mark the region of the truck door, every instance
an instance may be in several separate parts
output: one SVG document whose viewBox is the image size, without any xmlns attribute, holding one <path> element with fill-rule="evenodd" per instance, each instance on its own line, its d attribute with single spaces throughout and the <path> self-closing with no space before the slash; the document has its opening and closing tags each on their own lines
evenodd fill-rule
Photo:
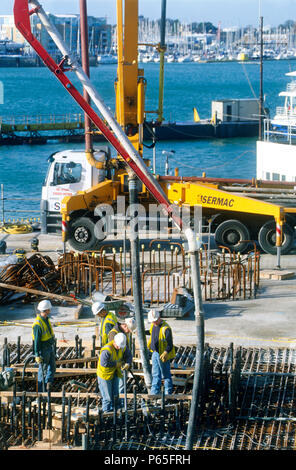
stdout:
<svg viewBox="0 0 296 470">
<path fill-rule="evenodd" d="M 78 191 L 84 189 L 84 170 L 81 163 L 69 161 L 64 162 L 54 161 L 48 179 L 48 212 L 60 212 L 61 206 L 61 202 L 65 196 L 70 196 L 74 194 Z"/>
</svg>

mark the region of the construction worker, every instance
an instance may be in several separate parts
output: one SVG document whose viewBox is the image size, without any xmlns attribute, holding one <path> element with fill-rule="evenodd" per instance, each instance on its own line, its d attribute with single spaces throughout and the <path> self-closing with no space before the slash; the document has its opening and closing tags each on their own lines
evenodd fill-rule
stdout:
<svg viewBox="0 0 296 470">
<path fill-rule="evenodd" d="M 113 340 L 116 334 L 120 333 L 120 332 L 125 334 L 127 339 L 127 346 L 130 351 L 132 350 L 132 346 L 131 348 L 132 342 L 132 334 L 136 329 L 136 322 L 134 318 L 130 317 L 125 319 L 121 318 L 120 318 L 108 335 L 108 340 L 109 342 Z M 123 378 L 119 378 L 119 393 L 122 394 L 124 393 L 124 382 Z M 121 405 L 123 405 L 124 401 L 122 399 L 121 401 Z"/>
<path fill-rule="evenodd" d="M 112 341 L 109 342 L 101 349 L 99 357 L 97 371 L 98 383 L 102 399 L 102 408 L 103 412 L 108 412 L 113 410 L 114 399 L 119 395 L 119 378 L 122 378 L 122 371 L 128 369 L 132 362 L 132 354 L 127 346 L 126 335 L 122 333 L 117 333 Z"/>
<path fill-rule="evenodd" d="M 154 309 L 151 309 L 148 314 L 148 320 L 151 325 L 149 333 L 151 334 L 147 344 L 148 348 L 152 353 L 152 378 L 151 395 L 155 395 L 160 393 L 162 379 L 164 379 L 164 386 L 166 395 L 172 394 L 173 389 L 173 385 L 170 368 L 170 360 L 175 357 L 175 349 L 173 343 L 173 337 L 171 327 L 160 316 L 160 312 Z"/>
<path fill-rule="evenodd" d="M 109 333 L 108 336 L 108 341 L 112 341 L 113 340 L 115 335 L 120 332 L 124 333 L 127 337 L 127 345 L 130 350 L 131 350 L 131 337 L 132 333 L 136 330 L 136 322 L 134 318 L 132 317 L 128 317 L 130 318 L 119 318 L 117 322 Z"/>
<path fill-rule="evenodd" d="M 43 300 L 38 304 L 37 308 L 40 313 L 37 316 L 32 326 L 32 336 L 34 343 L 34 354 L 36 363 L 39 364 L 38 377 L 38 391 L 44 391 L 43 386 L 44 384 L 49 391 L 53 382 L 56 368 L 55 351 L 55 339 L 54 334 L 49 317 L 51 312 L 52 306 L 51 302 L 48 300 Z"/>
<path fill-rule="evenodd" d="M 98 334 L 100 346 L 102 347 L 108 343 L 108 335 L 117 322 L 118 320 L 115 314 L 115 312 L 111 311 L 108 312 L 103 302 L 95 302 L 92 306 L 92 313 L 96 316 L 100 317 L 101 320 L 100 323 Z"/>
</svg>

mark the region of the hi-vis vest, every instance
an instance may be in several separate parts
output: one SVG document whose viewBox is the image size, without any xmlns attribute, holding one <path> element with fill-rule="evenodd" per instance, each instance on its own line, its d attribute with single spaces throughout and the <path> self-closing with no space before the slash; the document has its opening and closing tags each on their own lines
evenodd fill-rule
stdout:
<svg viewBox="0 0 296 470">
<path fill-rule="evenodd" d="M 167 346 L 167 342 L 165 336 L 165 332 L 167 328 L 171 329 L 169 325 L 164 321 L 163 321 L 160 327 L 159 336 L 159 355 L 160 355 L 166 350 Z M 175 347 L 173 346 L 172 350 L 168 353 L 167 360 L 170 360 L 174 358 L 176 354 L 175 353 Z M 150 337 L 147 343 L 148 348 L 152 351 L 150 348 L 151 343 L 152 331 L 154 327 L 154 326 L 152 322 L 150 329 Z"/>
<path fill-rule="evenodd" d="M 37 315 L 36 319 L 32 326 L 32 337 L 35 342 L 34 332 L 34 328 L 36 325 L 40 326 L 40 327 L 42 331 L 41 340 L 42 342 L 47 341 L 54 337 L 54 335 L 52 327 L 49 318 L 48 321 L 48 325 L 47 324 L 42 318 L 41 316 Z"/>
<path fill-rule="evenodd" d="M 101 320 L 100 327 L 101 345 L 104 346 L 108 343 L 108 335 L 106 332 L 106 326 L 107 324 L 111 324 L 113 327 L 117 322 L 118 321 L 116 315 L 111 311 Z"/>
<path fill-rule="evenodd" d="M 103 348 L 102 346 L 101 352 L 107 350 L 110 352 L 110 361 L 117 363 L 112 367 L 103 367 L 101 364 L 101 353 L 98 361 L 97 372 L 97 376 L 105 380 L 112 380 L 115 374 L 116 373 L 119 378 L 122 378 L 122 374 L 120 368 L 118 367 L 119 363 L 123 361 L 123 356 L 126 348 L 117 350 L 113 345 L 113 341 L 107 343 Z"/>
</svg>

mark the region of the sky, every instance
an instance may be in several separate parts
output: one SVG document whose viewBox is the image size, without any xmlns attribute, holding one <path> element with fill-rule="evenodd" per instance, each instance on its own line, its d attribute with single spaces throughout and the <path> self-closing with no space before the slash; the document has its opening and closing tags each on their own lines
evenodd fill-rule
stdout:
<svg viewBox="0 0 296 470">
<path fill-rule="evenodd" d="M 252 25 L 257 26 L 259 23 L 259 15 L 263 16 L 264 25 L 276 26 L 284 22 L 289 19 L 296 21 L 296 0 L 180 0 L 167 0 L 167 18 L 178 19 L 187 23 L 195 21 L 198 22 L 209 21 L 216 25 L 221 21 L 221 27 L 240 26 Z M 107 17 L 109 23 L 114 24 L 116 21 L 116 0 L 88 0 L 88 14 L 100 17 Z M 46 11 L 51 13 L 62 14 L 79 13 L 79 0 L 39 0 Z M 161 0 L 139 0 L 139 4 L 140 14 L 151 19 L 156 19 L 160 18 L 161 6 Z M 0 0 L 0 14 L 12 14 L 13 8 L 14 0 Z"/>
</svg>

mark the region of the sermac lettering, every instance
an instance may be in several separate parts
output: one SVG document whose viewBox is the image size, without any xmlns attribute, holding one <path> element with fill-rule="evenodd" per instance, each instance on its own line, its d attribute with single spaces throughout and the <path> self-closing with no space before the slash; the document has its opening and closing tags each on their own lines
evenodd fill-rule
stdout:
<svg viewBox="0 0 296 470">
<path fill-rule="evenodd" d="M 200 197 L 202 205 L 203 204 L 209 204 L 222 207 L 233 207 L 234 201 L 233 199 L 224 198 L 211 196 L 201 195 Z"/>
</svg>

